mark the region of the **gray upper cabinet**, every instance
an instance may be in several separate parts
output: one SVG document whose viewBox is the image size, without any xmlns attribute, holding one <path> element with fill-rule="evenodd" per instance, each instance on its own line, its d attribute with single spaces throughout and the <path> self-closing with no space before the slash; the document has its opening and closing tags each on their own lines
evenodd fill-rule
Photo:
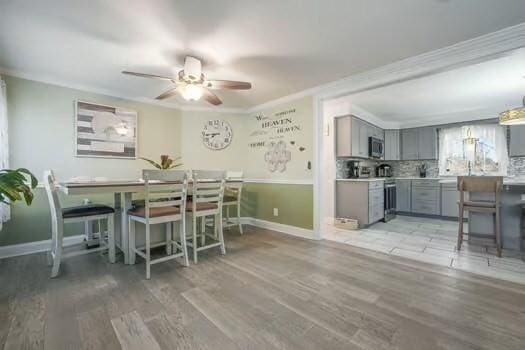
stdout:
<svg viewBox="0 0 525 350">
<path fill-rule="evenodd" d="M 418 141 L 419 139 L 418 145 L 419 155 L 418 159 L 427 160 L 433 159 L 437 159 L 437 127 L 424 127 L 418 129 Z"/>
<path fill-rule="evenodd" d="M 405 129 L 401 131 L 401 160 L 418 160 L 437 159 L 437 127 L 424 127 L 422 128 Z"/>
<path fill-rule="evenodd" d="M 401 131 L 401 160 L 417 160 L 419 155 L 418 148 L 419 138 L 419 134 L 417 129 L 405 129 Z"/>
<path fill-rule="evenodd" d="M 383 140 L 385 139 L 384 131 L 380 128 L 370 124 L 352 115 L 336 117 L 334 122 L 335 128 L 335 149 L 337 157 L 348 157 L 369 158 L 369 137 L 374 137 Z"/>
<path fill-rule="evenodd" d="M 400 160 L 400 130 L 385 130 L 384 135 L 384 160 Z"/>
<path fill-rule="evenodd" d="M 368 138 L 371 131 L 371 127 L 365 122 L 356 118 L 352 118 L 352 128 L 356 127 L 354 128 L 359 135 L 354 139 L 359 140 L 359 145 L 358 149 L 354 153 L 355 156 L 364 158 L 368 158 L 369 154 L 368 153 Z"/>
<path fill-rule="evenodd" d="M 514 126 L 510 126 L 510 156 L 525 156 L 525 125 L 516 125 Z"/>
<path fill-rule="evenodd" d="M 351 133 L 351 117 L 349 116 L 344 117 L 339 117 L 335 118 L 334 122 L 335 128 L 335 147 L 336 157 L 352 157 L 352 149 L 350 133 Z"/>
</svg>

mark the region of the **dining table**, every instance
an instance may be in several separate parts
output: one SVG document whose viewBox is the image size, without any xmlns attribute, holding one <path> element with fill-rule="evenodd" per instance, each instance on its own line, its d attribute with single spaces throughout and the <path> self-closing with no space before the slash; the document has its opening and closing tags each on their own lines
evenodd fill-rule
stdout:
<svg viewBox="0 0 525 350">
<path fill-rule="evenodd" d="M 114 201 L 115 217 L 114 224 L 116 243 L 118 249 L 122 251 L 125 264 L 131 264 L 128 236 L 128 221 L 127 216 L 128 210 L 132 208 L 132 195 L 140 195 L 144 193 L 145 187 L 144 181 L 140 180 L 125 180 L 123 181 L 103 181 L 59 182 L 59 188 L 64 194 L 72 196 L 77 196 L 81 195 L 86 196 L 98 194 L 104 194 L 113 195 Z M 243 181 L 240 179 L 226 179 L 226 187 L 231 188 L 238 188 L 242 186 Z M 165 186 L 175 183 L 164 181 L 149 182 L 149 186 Z M 192 181 L 188 180 L 188 195 L 192 194 Z"/>
</svg>

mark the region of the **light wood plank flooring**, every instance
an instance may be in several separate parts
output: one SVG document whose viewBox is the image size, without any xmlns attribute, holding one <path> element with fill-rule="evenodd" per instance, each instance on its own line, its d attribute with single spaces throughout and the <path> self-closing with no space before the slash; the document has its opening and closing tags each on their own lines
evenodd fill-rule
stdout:
<svg viewBox="0 0 525 350">
<path fill-rule="evenodd" d="M 329 241 L 308 241 L 248 226 L 243 237 L 233 230 L 226 234 L 228 255 L 223 257 L 210 250 L 197 264 L 185 269 L 174 261 L 153 266 L 151 281 L 145 280 L 143 262 L 131 267 L 119 263 L 112 265 L 95 253 L 65 261 L 60 279 L 50 280 L 44 254 L 0 260 L 0 349 L 298 349 L 525 349 L 525 286 L 442 267 L 418 262 Z"/>
</svg>

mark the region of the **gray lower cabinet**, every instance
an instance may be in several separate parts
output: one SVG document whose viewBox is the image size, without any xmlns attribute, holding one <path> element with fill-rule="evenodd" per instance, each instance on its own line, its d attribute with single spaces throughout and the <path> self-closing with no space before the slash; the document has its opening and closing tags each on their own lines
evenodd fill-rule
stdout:
<svg viewBox="0 0 525 350">
<path fill-rule="evenodd" d="M 344 218 L 356 219 L 361 227 L 374 223 L 384 218 L 384 201 L 383 197 L 384 181 L 336 181 L 336 216 Z"/>
<path fill-rule="evenodd" d="M 441 216 L 452 217 L 459 217 L 458 205 L 459 197 L 459 192 L 457 189 L 457 183 L 452 183 L 450 184 L 442 184 L 441 189 Z"/>
<path fill-rule="evenodd" d="M 510 156 L 525 156 L 525 125 L 515 125 L 510 127 Z"/>
<path fill-rule="evenodd" d="M 396 212 L 411 212 L 411 180 L 396 180 Z"/>
<path fill-rule="evenodd" d="M 441 197 L 439 180 L 432 180 L 412 180 L 411 204 L 412 208 L 411 212 L 414 213 L 432 215 L 441 215 Z"/>
</svg>

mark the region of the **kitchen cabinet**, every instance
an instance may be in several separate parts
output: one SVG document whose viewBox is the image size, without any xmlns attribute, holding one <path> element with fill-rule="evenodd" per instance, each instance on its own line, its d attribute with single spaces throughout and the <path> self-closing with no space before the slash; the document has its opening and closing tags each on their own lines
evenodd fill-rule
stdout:
<svg viewBox="0 0 525 350">
<path fill-rule="evenodd" d="M 385 152 L 384 159 L 387 160 L 400 160 L 400 130 L 385 130 L 384 135 L 384 154 Z"/>
<path fill-rule="evenodd" d="M 352 153 L 351 136 L 351 116 L 345 116 L 343 117 L 338 117 L 334 119 L 335 133 L 335 151 L 337 157 L 351 157 Z"/>
<path fill-rule="evenodd" d="M 365 122 L 359 119 L 349 115 L 349 116 L 336 117 L 334 122 L 335 128 L 335 149 L 337 157 L 353 157 L 368 158 L 368 124 Z"/>
<path fill-rule="evenodd" d="M 418 160 L 437 159 L 437 127 L 422 127 L 424 128 L 403 129 L 401 132 L 401 160 Z"/>
<path fill-rule="evenodd" d="M 356 157 L 367 158 L 369 157 L 368 150 L 368 136 L 371 129 L 369 125 L 365 122 L 359 119 L 354 117 L 351 124 L 352 130 L 352 155 Z"/>
<path fill-rule="evenodd" d="M 415 213 L 431 215 L 440 215 L 441 211 L 441 201 L 440 184 L 438 180 L 419 180 L 412 180 L 412 185 L 411 202 L 412 208 L 411 212 Z"/>
<path fill-rule="evenodd" d="M 437 159 L 437 127 L 424 127 L 418 129 L 418 149 L 419 153 L 418 155 L 418 159 L 423 160 Z"/>
<path fill-rule="evenodd" d="M 384 181 L 336 181 L 336 217 L 348 218 L 358 220 L 360 227 L 366 226 L 376 222 L 384 218 Z"/>
<path fill-rule="evenodd" d="M 510 127 L 510 148 L 509 152 L 510 156 L 525 156 L 525 125 L 515 125 Z"/>
<path fill-rule="evenodd" d="M 417 160 L 419 154 L 418 150 L 419 138 L 419 134 L 417 129 L 403 129 L 401 132 L 401 160 Z"/>
<path fill-rule="evenodd" d="M 396 212 L 411 212 L 411 180 L 407 180 L 401 179 L 403 180 L 396 180 Z"/>
<path fill-rule="evenodd" d="M 459 192 L 457 189 L 457 183 L 452 183 L 448 184 L 441 184 L 441 216 L 452 217 L 459 217 L 458 205 L 459 197 Z"/>
</svg>

